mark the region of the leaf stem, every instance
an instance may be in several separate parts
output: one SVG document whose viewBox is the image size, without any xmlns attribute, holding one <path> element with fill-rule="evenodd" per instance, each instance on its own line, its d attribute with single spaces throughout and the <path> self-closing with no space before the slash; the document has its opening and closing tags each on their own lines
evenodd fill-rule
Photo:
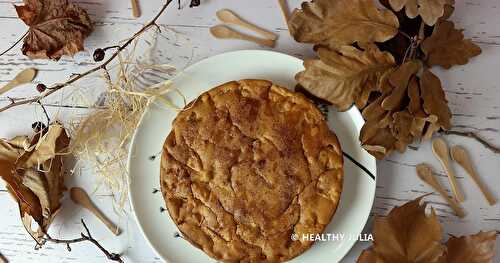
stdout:
<svg viewBox="0 0 500 263">
<path fill-rule="evenodd" d="M 0 56 L 4 55 L 5 54 L 15 47 L 16 45 L 24 39 L 24 37 L 26 37 L 29 32 L 30 31 L 26 31 L 16 42 L 7 49 L 1 53 L 0 52 Z"/>
</svg>

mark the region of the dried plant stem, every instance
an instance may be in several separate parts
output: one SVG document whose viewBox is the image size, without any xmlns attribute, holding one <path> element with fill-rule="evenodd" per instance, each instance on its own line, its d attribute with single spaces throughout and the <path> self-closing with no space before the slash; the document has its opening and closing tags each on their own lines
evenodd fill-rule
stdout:
<svg viewBox="0 0 500 263">
<path fill-rule="evenodd" d="M 0 52 L 0 56 L 4 55 L 5 54 L 11 50 L 13 48 L 26 37 L 29 32 L 28 30 L 27 32 L 26 32 L 12 45 L 7 49 L 1 53 Z"/>
<path fill-rule="evenodd" d="M 497 154 L 500 154 L 500 147 L 494 145 L 490 143 L 475 133 L 474 132 L 460 131 L 452 130 L 448 130 L 446 131 L 442 131 L 443 134 L 460 136 L 472 138 L 480 143 L 485 147 L 493 152 Z"/>
<path fill-rule="evenodd" d="M 120 254 L 112 253 L 105 249 L 98 241 L 93 238 L 88 228 L 83 219 L 81 219 L 81 222 L 85 230 L 86 234 L 85 235 L 82 231 L 80 238 L 70 239 L 66 240 L 58 239 L 51 238 L 47 233 L 45 236 L 42 240 L 42 244 L 41 245 L 37 245 L 37 249 L 41 248 L 41 246 L 47 242 L 50 242 L 58 244 L 66 244 L 68 251 L 72 251 L 70 245 L 73 244 L 88 241 L 92 243 L 102 251 L 106 256 L 109 260 L 119 262 L 123 262 L 123 261 Z"/>
<path fill-rule="evenodd" d="M 150 22 L 145 25 L 124 43 L 116 48 L 116 51 L 112 53 L 110 57 L 98 66 L 91 69 L 85 72 L 73 75 L 67 82 L 61 83 L 55 85 L 51 87 L 44 93 L 38 96 L 29 99 L 15 100 L 6 106 L 0 108 L 0 113 L 13 107 L 31 103 L 38 102 L 42 99 L 49 96 L 59 90 L 74 83 L 82 78 L 95 72 L 102 69 L 105 69 L 107 65 L 111 63 L 118 55 L 121 52 L 135 40 L 139 36 L 145 31 L 153 26 L 159 27 L 156 23 L 158 19 L 164 12 L 169 5 L 173 0 L 166 0 L 166 2 L 159 11 L 156 15 Z"/>
</svg>

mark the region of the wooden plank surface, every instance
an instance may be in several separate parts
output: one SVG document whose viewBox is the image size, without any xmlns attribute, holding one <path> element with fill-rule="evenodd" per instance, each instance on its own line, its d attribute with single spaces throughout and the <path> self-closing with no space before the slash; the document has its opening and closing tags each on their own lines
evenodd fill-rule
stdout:
<svg viewBox="0 0 500 263">
<path fill-rule="evenodd" d="M 500 67 L 500 4 L 497 0 L 465 1 L 459 0 L 452 20 L 465 29 L 464 33 L 483 49 L 483 53 L 465 66 L 455 67 L 448 71 L 435 70 L 442 80 L 453 115 L 454 128 L 474 131 L 500 145 L 500 86 L 498 82 L 498 71 Z M 231 8 L 244 18 L 280 35 L 276 50 L 302 58 L 313 56 L 310 46 L 296 43 L 290 38 L 276 1 L 263 0 L 245 1 L 217 0 L 203 0 L 199 8 L 188 8 L 189 1 L 183 1 L 181 11 L 174 3 L 158 21 L 190 39 L 189 44 L 166 48 L 166 56 L 174 60 L 187 61 L 187 54 L 191 54 L 190 63 L 226 51 L 245 49 L 263 49 L 255 44 L 238 41 L 220 41 L 210 36 L 207 28 L 218 23 L 214 13 L 221 8 Z M 12 79 L 16 73 L 27 67 L 37 67 L 40 71 L 36 81 L 49 84 L 63 80 L 72 74 L 84 71 L 94 65 L 91 55 L 95 48 L 113 45 L 118 40 L 127 38 L 158 11 L 162 0 L 140 0 L 143 16 L 139 19 L 133 19 L 129 2 L 121 0 L 88 0 L 75 1 L 88 10 L 91 18 L 95 23 L 95 30 L 85 43 L 86 49 L 74 58 L 65 57 L 58 62 L 42 60 L 30 60 L 20 54 L 20 46 L 0 58 L 0 86 Z M 118 216 L 113 210 L 111 199 L 113 198 L 106 189 L 100 188 L 93 195 L 100 207 L 126 231 L 116 239 L 87 212 L 75 206 L 65 197 L 64 208 L 52 227 L 53 236 L 76 237 L 81 229 L 80 218 L 85 218 L 95 236 L 110 250 L 124 253 L 127 262 L 161 262 L 142 237 L 130 210 L 127 216 Z M 384 215 L 394 207 L 432 190 L 418 180 L 414 171 L 415 165 L 421 162 L 430 163 L 439 173 L 441 182 L 449 188 L 444 172 L 438 162 L 432 157 L 429 143 L 424 143 L 415 150 L 409 149 L 404 155 L 394 154 L 384 161 L 378 162 L 378 178 L 376 198 L 371 215 Z M 0 206 L 3 210 L 0 216 L 0 252 L 12 262 L 107 262 L 90 244 L 76 244 L 70 253 L 62 246 L 50 245 L 39 251 L 33 250 L 34 244 L 25 232 L 20 223 L 17 207 L 0 183 Z M 446 233 L 457 235 L 476 233 L 480 230 L 500 229 L 500 205 L 489 206 L 475 186 L 460 168 L 455 166 L 459 182 L 467 196 L 464 206 L 468 214 L 465 219 L 458 219 L 439 196 L 433 194 L 427 199 L 436 208 Z M 449 136 L 445 139 L 451 144 L 461 144 L 469 150 L 480 174 L 487 185 L 491 186 L 495 196 L 500 199 L 500 158 L 471 139 Z M 44 118 L 40 106 L 28 105 L 0 113 L 0 137 L 9 137 L 30 131 L 31 122 Z M 17 17 L 11 1 L 0 1 L 0 23 L 2 30 L 0 37 L 0 50 L 4 50 L 26 31 L 26 26 Z M 77 89 L 68 88 L 47 100 L 49 112 L 64 121 L 86 113 L 87 109 L 80 108 L 89 105 L 78 100 L 64 100 Z M 82 175 L 68 178 L 67 186 L 82 185 L 90 191 L 95 190 L 95 177 L 84 171 Z M 36 95 L 33 85 L 26 85 L 0 97 L 0 104 L 8 103 L 8 97 L 28 97 Z M 91 94 L 97 94 L 96 80 L 92 78 L 78 83 L 79 90 Z M 359 242 L 342 262 L 354 262 L 361 250 L 370 244 Z M 291 7 L 299 6 L 300 0 L 289 1 Z M 370 231 L 372 217 L 365 230 Z M 500 255 L 496 255 L 496 262 L 500 262 Z"/>
</svg>

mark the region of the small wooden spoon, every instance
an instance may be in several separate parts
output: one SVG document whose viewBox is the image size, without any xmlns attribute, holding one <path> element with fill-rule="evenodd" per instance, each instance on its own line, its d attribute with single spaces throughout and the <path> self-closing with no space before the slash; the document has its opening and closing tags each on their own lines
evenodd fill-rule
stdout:
<svg viewBox="0 0 500 263">
<path fill-rule="evenodd" d="M 73 202 L 79 204 L 94 214 L 97 218 L 103 222 L 112 233 L 118 236 L 121 232 L 121 229 L 109 220 L 94 204 L 91 200 L 85 190 L 79 187 L 74 187 L 70 189 L 70 196 Z"/>
<path fill-rule="evenodd" d="M 450 151 L 453 160 L 457 162 L 459 165 L 463 167 L 470 176 L 474 182 L 479 188 L 490 205 L 492 206 L 496 204 L 496 200 L 491 193 L 481 181 L 479 176 L 474 169 L 471 163 L 469 156 L 464 148 L 459 146 L 453 146 Z"/>
<path fill-rule="evenodd" d="M 35 77 L 38 71 L 34 68 L 27 68 L 22 71 L 16 75 L 16 77 L 0 89 L 0 95 L 18 86 L 23 84 L 30 83 Z"/>
<path fill-rule="evenodd" d="M 441 163 L 443 167 L 446 171 L 453 193 L 455 197 L 458 202 L 464 202 L 464 197 L 457 183 L 455 174 L 452 169 L 449 163 L 450 162 L 449 155 L 449 150 L 447 145 L 445 141 L 441 138 L 433 139 L 432 145 L 432 149 L 435 155 Z"/>
<path fill-rule="evenodd" d="M 222 9 L 216 12 L 216 14 L 219 20 L 225 23 L 238 25 L 244 27 L 253 31 L 261 35 L 265 38 L 273 40 L 276 40 L 278 36 L 276 34 L 261 28 L 244 20 L 239 17 L 233 12 L 230 10 L 226 9 Z"/>
<path fill-rule="evenodd" d="M 141 16 L 140 8 L 139 5 L 138 0 L 131 0 L 132 12 L 133 17 L 137 18 Z"/>
<path fill-rule="evenodd" d="M 287 24 L 288 26 L 289 16 L 288 7 L 286 1 L 287 0 L 278 0 L 278 4 L 279 4 L 281 10 Z"/>
<path fill-rule="evenodd" d="M 244 40 L 256 43 L 260 45 L 262 45 L 270 47 L 274 47 L 275 45 L 275 41 L 273 40 L 267 39 L 263 39 L 256 37 L 250 36 L 233 30 L 226 26 L 222 25 L 218 25 L 210 28 L 210 30 L 211 34 L 217 38 L 224 39 L 237 39 Z"/>
<path fill-rule="evenodd" d="M 441 195 L 457 215 L 461 218 L 465 217 L 465 213 L 458 203 L 453 200 L 449 198 L 445 190 L 433 174 L 431 167 L 426 164 L 420 164 L 416 166 L 417 174 L 420 179 L 425 182 Z"/>
</svg>

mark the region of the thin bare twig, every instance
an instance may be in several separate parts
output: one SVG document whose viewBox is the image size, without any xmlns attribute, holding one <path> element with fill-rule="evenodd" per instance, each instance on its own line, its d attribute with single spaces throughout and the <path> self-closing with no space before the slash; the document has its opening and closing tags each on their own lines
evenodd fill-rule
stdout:
<svg viewBox="0 0 500 263">
<path fill-rule="evenodd" d="M 67 82 L 57 84 L 49 88 L 48 88 L 46 92 L 38 96 L 28 99 L 24 99 L 15 101 L 1 108 L 0 107 L 0 112 L 7 110 L 13 107 L 31 103 L 38 102 L 42 99 L 49 96 L 59 90 L 65 87 L 70 85 L 84 77 L 106 67 L 110 63 L 128 46 L 139 36 L 148 29 L 153 26 L 158 26 L 156 22 L 166 9 L 173 0 L 166 0 L 166 2 L 159 11 L 156 15 L 150 22 L 145 25 L 123 44 L 118 46 L 115 52 L 104 62 L 98 66 L 79 74 L 71 76 Z"/>
<path fill-rule="evenodd" d="M 4 55 L 5 54 L 15 47 L 16 45 L 24 39 L 29 32 L 28 30 L 27 32 L 26 32 L 12 45 L 7 49 L 1 53 L 0 52 L 0 56 Z"/>
<path fill-rule="evenodd" d="M 42 108 L 47 120 L 47 128 L 50 124 L 51 120 L 45 107 L 40 101 L 37 102 L 41 107 Z"/>
<path fill-rule="evenodd" d="M 82 232 L 80 238 L 70 239 L 69 240 L 55 239 L 51 237 L 47 234 L 45 236 L 42 240 L 41 244 L 37 245 L 36 249 L 41 248 L 46 242 L 50 242 L 60 244 L 65 244 L 68 251 L 72 251 L 70 245 L 73 244 L 88 241 L 92 243 L 102 251 L 106 256 L 109 260 L 123 263 L 123 260 L 121 259 L 121 255 L 116 253 L 112 253 L 107 250 L 96 240 L 92 236 L 88 228 L 83 219 L 80 220 L 85 230 L 86 234 Z"/>
<path fill-rule="evenodd" d="M 482 144 L 485 147 L 493 152 L 497 154 L 500 154 L 500 147 L 494 145 L 484 139 L 477 134 L 473 132 L 467 131 L 446 130 L 441 132 L 441 133 L 449 135 L 454 135 L 458 136 L 467 137 L 475 140 Z"/>
</svg>

